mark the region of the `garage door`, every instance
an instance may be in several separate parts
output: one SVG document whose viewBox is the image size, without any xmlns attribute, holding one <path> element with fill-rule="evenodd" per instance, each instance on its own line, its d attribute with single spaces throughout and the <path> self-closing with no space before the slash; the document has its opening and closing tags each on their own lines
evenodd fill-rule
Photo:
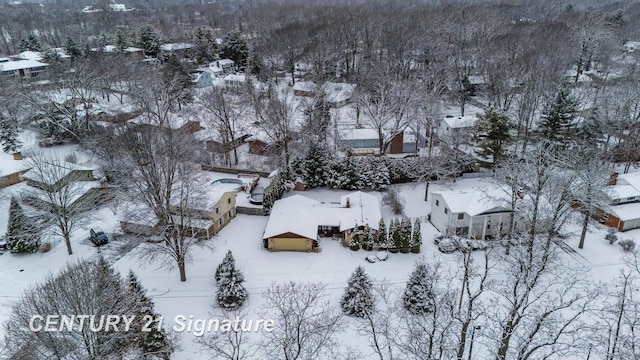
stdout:
<svg viewBox="0 0 640 360">
<path fill-rule="evenodd" d="M 271 243 L 270 250 L 277 251 L 307 251 L 307 244 L 309 240 L 304 238 L 271 238 Z"/>
</svg>

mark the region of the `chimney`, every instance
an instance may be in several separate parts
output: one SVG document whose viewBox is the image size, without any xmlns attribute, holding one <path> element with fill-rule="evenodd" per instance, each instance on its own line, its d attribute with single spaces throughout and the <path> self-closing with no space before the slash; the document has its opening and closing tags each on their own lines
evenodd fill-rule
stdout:
<svg viewBox="0 0 640 360">
<path fill-rule="evenodd" d="M 607 184 L 609 186 L 616 185 L 617 183 L 618 172 L 613 172 L 610 176 L 608 181 Z"/>
<path fill-rule="evenodd" d="M 350 208 L 350 199 L 348 196 L 346 199 L 346 208 Z"/>
</svg>

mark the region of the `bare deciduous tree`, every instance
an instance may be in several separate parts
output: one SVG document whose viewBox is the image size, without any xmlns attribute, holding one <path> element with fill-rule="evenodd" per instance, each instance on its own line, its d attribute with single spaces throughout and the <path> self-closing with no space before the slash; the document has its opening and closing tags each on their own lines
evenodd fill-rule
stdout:
<svg viewBox="0 0 640 360">
<path fill-rule="evenodd" d="M 300 360 L 315 359 L 330 356 L 331 350 L 338 348 L 335 336 L 344 324 L 342 315 L 324 299 L 326 286 L 322 284 L 298 284 L 294 282 L 283 284 L 274 284 L 263 293 L 264 303 L 261 314 L 265 318 L 275 320 L 275 331 L 265 334 L 262 346 L 265 358 L 272 359 Z"/>
</svg>

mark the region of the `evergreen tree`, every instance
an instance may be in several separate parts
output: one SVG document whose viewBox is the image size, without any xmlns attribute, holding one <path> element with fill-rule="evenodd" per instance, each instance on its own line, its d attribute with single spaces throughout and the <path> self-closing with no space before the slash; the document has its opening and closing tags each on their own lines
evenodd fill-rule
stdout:
<svg viewBox="0 0 640 360">
<path fill-rule="evenodd" d="M 135 302 L 135 316 L 131 333 L 138 337 L 137 345 L 142 354 L 142 359 L 151 359 L 152 355 L 157 358 L 169 359 L 171 354 L 175 349 L 167 334 L 161 326 L 160 319 L 162 318 L 155 312 L 153 301 L 146 296 L 146 291 L 142 286 L 133 271 L 130 271 L 127 280 L 127 292 Z M 153 323 L 147 327 L 149 319 L 153 319 Z M 143 325 L 145 329 L 150 331 L 143 331 Z"/>
<path fill-rule="evenodd" d="M 389 237 L 388 241 L 389 245 L 388 245 L 392 252 L 397 252 L 401 247 L 401 236 L 400 221 L 397 219 L 393 219 L 390 224 L 389 231 Z"/>
<path fill-rule="evenodd" d="M 42 47 L 36 36 L 32 33 L 30 33 L 27 38 L 28 39 L 22 39 L 20 42 L 19 47 L 21 51 L 31 51 L 38 52 L 42 51 Z"/>
<path fill-rule="evenodd" d="M 384 221 L 385 220 L 381 218 L 379 222 L 378 230 L 376 238 L 376 242 L 379 247 L 383 247 L 386 248 L 387 238 L 387 233 L 386 226 Z"/>
<path fill-rule="evenodd" d="M 277 200 L 281 199 L 284 194 L 286 190 L 286 186 L 285 181 L 283 176 L 280 172 L 271 179 L 270 184 L 265 188 L 265 192 L 263 200 L 263 207 L 266 213 L 269 214 L 273 205 Z"/>
<path fill-rule="evenodd" d="M 570 94 L 568 89 L 563 87 L 559 91 L 554 99 L 546 104 L 544 108 L 539 129 L 543 137 L 556 144 L 562 144 L 571 138 L 574 130 L 574 126 L 573 121 L 577 113 L 578 101 Z"/>
<path fill-rule="evenodd" d="M 431 280 L 426 267 L 424 264 L 417 264 L 408 281 L 403 296 L 404 308 L 412 314 L 417 315 L 423 315 L 434 311 L 435 303 L 432 288 Z"/>
<path fill-rule="evenodd" d="M 322 143 L 326 143 L 327 130 L 331 122 L 330 106 L 326 100 L 326 95 L 321 91 L 316 97 L 310 107 L 305 111 L 306 119 L 303 129 L 304 132 L 309 135 L 312 140 Z"/>
<path fill-rule="evenodd" d="M 371 280 L 365 272 L 363 267 L 359 266 L 350 277 L 349 281 L 341 300 L 341 306 L 344 313 L 349 316 L 360 317 L 364 317 L 374 311 L 374 300 L 372 290 L 373 285 Z"/>
<path fill-rule="evenodd" d="M 235 262 L 232 261 L 227 271 L 220 273 L 220 279 L 218 283 L 217 300 L 219 305 L 226 310 L 237 310 L 244 302 L 247 299 L 248 295 L 247 291 L 243 285 L 244 277 L 240 270 L 235 269 Z"/>
<path fill-rule="evenodd" d="M 233 60 L 240 69 L 244 69 L 248 55 L 248 46 L 246 40 L 242 36 L 240 32 L 231 32 L 224 37 L 220 49 L 222 58 L 227 58 Z"/>
<path fill-rule="evenodd" d="M 151 25 L 146 24 L 142 26 L 138 29 L 138 40 L 137 45 L 144 50 L 145 54 L 154 57 L 158 56 L 160 48 L 162 42 L 161 35 L 158 30 Z"/>
<path fill-rule="evenodd" d="M 129 47 L 130 47 L 130 36 L 128 33 L 127 28 L 122 26 L 118 26 L 116 29 L 115 40 L 115 45 L 118 50 L 118 51 L 123 52 Z"/>
<path fill-rule="evenodd" d="M 200 26 L 195 29 L 193 37 L 194 37 L 195 49 L 195 57 L 198 63 L 205 64 L 212 61 L 216 58 L 217 49 L 217 45 L 213 36 L 211 30 L 205 27 Z"/>
<path fill-rule="evenodd" d="M 349 246 L 351 250 L 355 251 L 359 250 L 361 245 L 362 239 L 362 234 L 360 234 L 360 232 L 355 229 L 353 231 L 352 229 L 351 237 L 349 241 Z"/>
<path fill-rule="evenodd" d="M 9 212 L 9 216 L 6 237 L 7 248 L 14 253 L 32 253 L 37 251 L 40 245 L 39 231 L 37 231 L 37 227 L 26 217 L 17 197 L 13 196 L 11 198 Z"/>
<path fill-rule="evenodd" d="M 177 94 L 179 110 L 181 108 L 181 104 L 191 101 L 192 96 L 190 91 L 191 83 L 190 69 L 187 64 L 181 61 L 175 54 L 171 54 L 167 58 L 163 66 L 164 81 L 168 88 L 172 90 L 174 94 Z"/>
<path fill-rule="evenodd" d="M 309 148 L 303 161 L 302 162 L 302 174 L 304 178 L 306 187 L 311 188 L 325 186 L 327 183 L 326 179 L 329 169 L 331 156 L 329 152 L 323 144 L 314 141 L 309 144 Z"/>
<path fill-rule="evenodd" d="M 0 143 L 4 152 L 9 153 L 13 153 L 17 151 L 21 147 L 21 143 L 18 139 L 18 128 L 16 122 L 4 117 L 0 113 Z"/>
<path fill-rule="evenodd" d="M 494 165 L 504 156 L 505 148 L 511 141 L 510 128 L 510 123 L 508 115 L 504 112 L 493 108 L 488 108 L 484 114 L 478 115 L 478 120 L 475 124 L 474 129 L 474 140 L 478 146 L 477 154 L 491 164 Z"/>
<path fill-rule="evenodd" d="M 411 245 L 412 252 L 417 253 L 419 253 L 421 244 L 422 244 L 421 227 L 419 219 L 417 217 L 414 223 L 411 241 L 410 247 Z"/>
<path fill-rule="evenodd" d="M 219 284 L 221 278 L 228 276 L 229 272 L 235 267 L 235 260 L 230 249 L 225 256 L 223 260 L 218 266 L 215 275 L 216 284 Z"/>
<path fill-rule="evenodd" d="M 411 233 L 411 224 L 409 219 L 404 215 L 400 224 L 400 252 L 406 253 L 410 251 Z"/>
<path fill-rule="evenodd" d="M 80 49 L 73 39 L 71 37 L 67 37 L 67 39 L 64 46 L 65 51 L 70 57 L 71 61 L 75 60 L 82 55 L 82 53 Z"/>
<path fill-rule="evenodd" d="M 374 239 L 374 234 L 372 230 L 368 224 L 366 224 L 363 231 L 362 238 L 362 248 L 367 251 L 371 251 L 373 249 Z"/>
</svg>

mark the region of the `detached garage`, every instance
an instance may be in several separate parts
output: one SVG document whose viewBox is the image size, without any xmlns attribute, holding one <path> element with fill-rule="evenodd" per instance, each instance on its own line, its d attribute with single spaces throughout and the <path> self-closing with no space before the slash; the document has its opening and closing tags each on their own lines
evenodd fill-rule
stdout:
<svg viewBox="0 0 640 360">
<path fill-rule="evenodd" d="M 267 239 L 267 249 L 270 251 L 303 251 L 309 252 L 314 251 L 315 248 L 313 239 L 307 238 L 290 232 L 276 236 Z"/>
<path fill-rule="evenodd" d="M 631 204 L 626 204 L 614 206 L 605 221 L 606 225 L 616 228 L 619 231 L 625 231 L 640 228 L 640 203 L 629 203 Z"/>
</svg>

